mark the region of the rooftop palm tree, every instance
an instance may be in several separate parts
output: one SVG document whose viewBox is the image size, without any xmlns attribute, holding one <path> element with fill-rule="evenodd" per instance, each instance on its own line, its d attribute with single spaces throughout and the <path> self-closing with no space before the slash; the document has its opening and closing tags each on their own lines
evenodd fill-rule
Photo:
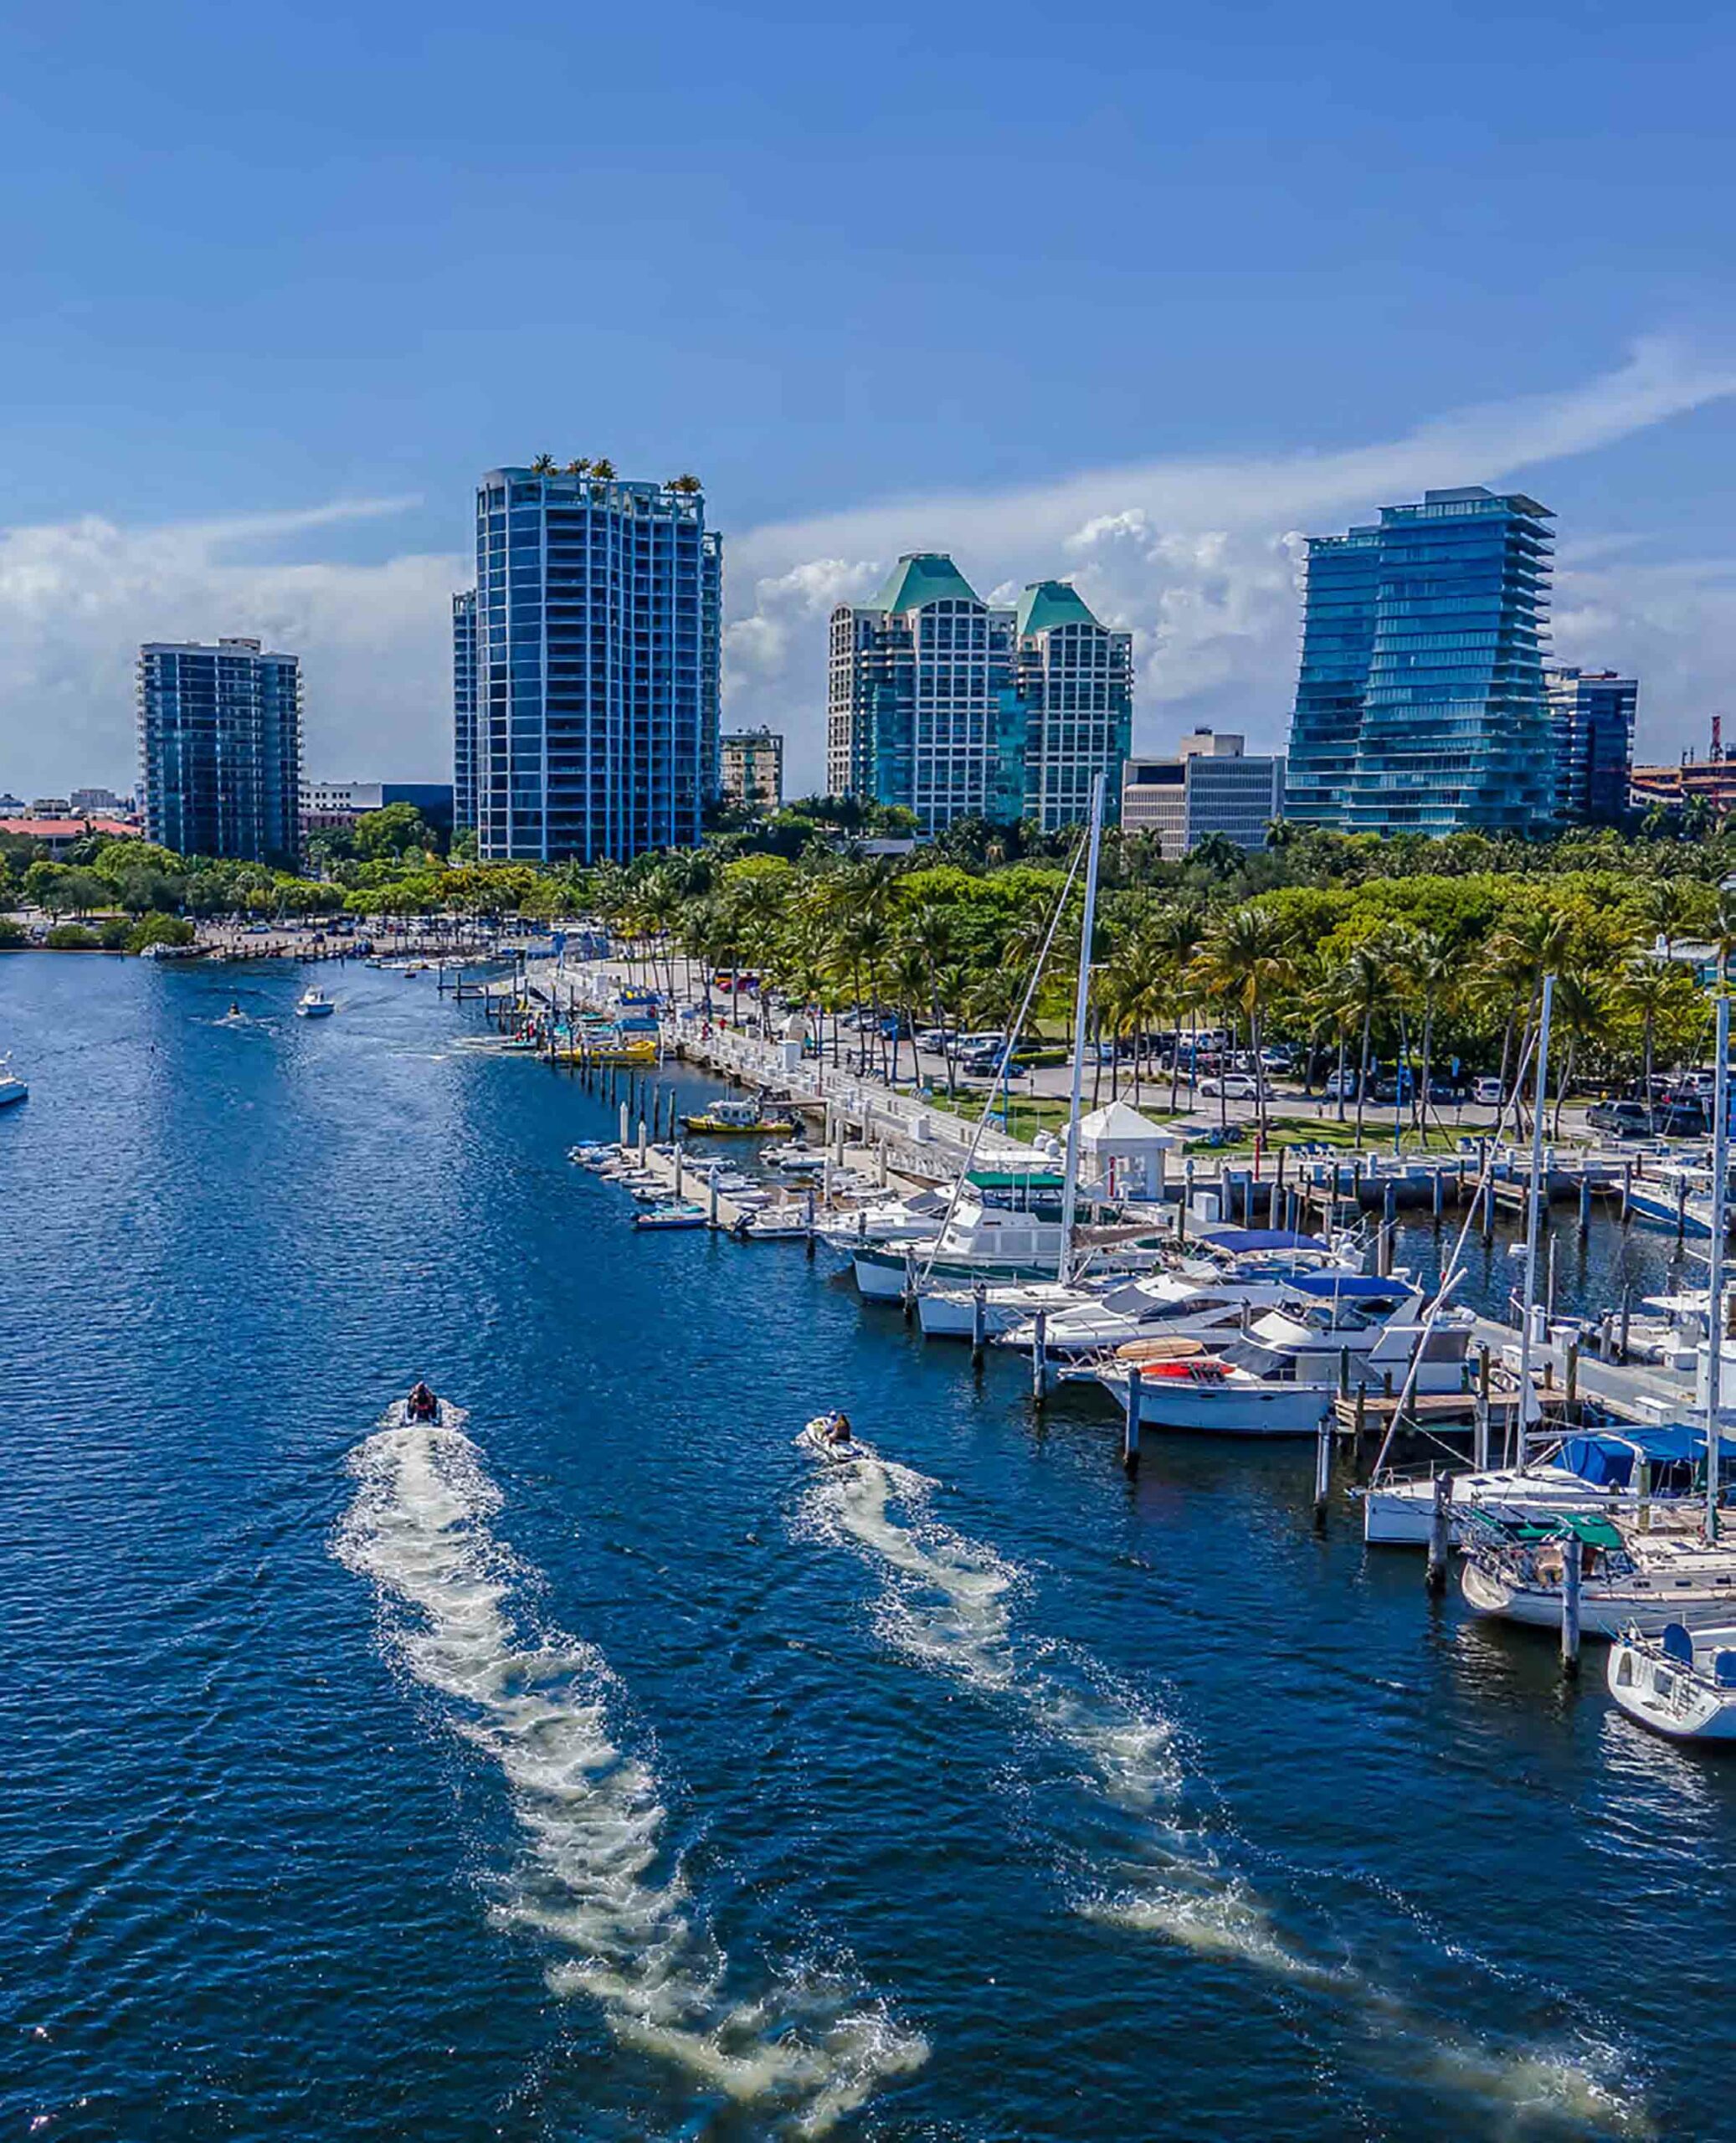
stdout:
<svg viewBox="0 0 1736 2143">
<path fill-rule="evenodd" d="M 541 453 L 535 457 L 531 465 L 532 472 L 541 476 L 556 473 L 557 465 L 552 455 L 547 453 Z"/>
</svg>

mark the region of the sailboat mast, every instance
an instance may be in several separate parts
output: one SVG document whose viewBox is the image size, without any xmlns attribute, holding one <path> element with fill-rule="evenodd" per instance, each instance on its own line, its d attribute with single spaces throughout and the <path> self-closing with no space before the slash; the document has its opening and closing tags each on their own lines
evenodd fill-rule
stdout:
<svg viewBox="0 0 1736 2143">
<path fill-rule="evenodd" d="M 1080 1159 L 1080 1128 L 1091 951 L 1099 866 L 1105 778 L 1101 770 L 1093 776 L 1087 860 L 1074 1022 L 1075 1038 L 1065 1174 L 1061 1236 L 1057 1277 L 1064 1284 L 1068 1276 L 1077 1197 Z"/>
<path fill-rule="evenodd" d="M 1716 1058 L 1714 1075 L 1713 1170 L 1708 1319 L 1706 1539 L 1713 1542 L 1718 1537 L 1721 1462 L 1720 1421 L 1722 1354 L 1724 1342 L 1724 1280 L 1729 1117 L 1728 1067 L 1730 1005 L 1721 974 L 1716 1010 Z"/>
<path fill-rule="evenodd" d="M 1516 1461 L 1523 1472 L 1527 1461 L 1527 1436 L 1533 1398 L 1531 1380 L 1532 1331 L 1536 1297 L 1539 1221 L 1543 1200 L 1543 1130 L 1547 1100 L 1548 1062 L 1554 974 L 1543 975 L 1537 1046 L 1531 1159 L 1531 1184 L 1527 1210 L 1527 1238 L 1517 1400 Z"/>
</svg>

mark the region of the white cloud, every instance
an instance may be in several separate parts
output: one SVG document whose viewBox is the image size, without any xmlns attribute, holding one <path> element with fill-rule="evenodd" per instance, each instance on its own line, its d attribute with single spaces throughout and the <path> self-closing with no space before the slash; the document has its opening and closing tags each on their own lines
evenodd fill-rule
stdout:
<svg viewBox="0 0 1736 2143">
<path fill-rule="evenodd" d="M 1332 530 L 1433 486 L 1507 482 L 1736 393 L 1736 367 L 1654 340 L 1615 370 L 1563 392 L 1449 413 L 1388 441 L 1331 452 L 1137 463 L 1005 491 L 871 502 L 850 511 L 741 531 L 726 533 L 725 717 L 734 725 L 767 721 L 787 731 L 793 784 L 815 786 L 823 774 L 826 617 L 835 604 L 870 594 L 901 550 L 945 546 L 976 585 L 1001 598 L 1030 578 L 1066 574 L 1108 622 L 1133 632 L 1138 670 L 1135 736 L 1144 749 L 1199 720 L 1246 729 L 1258 745 L 1281 742 L 1294 680 L 1301 530 Z M 433 773 L 448 763 L 449 594 L 468 574 L 460 558 L 405 554 L 378 564 L 272 563 L 272 542 L 335 522 L 392 512 L 402 501 L 373 500 L 191 524 L 128 530 L 97 518 L 0 533 L 0 783 L 30 793 L 83 779 L 129 779 L 132 764 L 131 658 L 140 640 L 252 633 L 299 650 L 306 660 L 309 765 L 335 775 Z M 1718 704 L 1736 653 L 1736 565 L 1644 565 L 1600 531 L 1575 529 L 1562 551 L 1554 642 L 1562 659 L 1637 670 L 1642 680 L 1642 748 L 1667 758 Z"/>
<path fill-rule="evenodd" d="M 28 796 L 90 780 L 129 786 L 136 773 L 132 661 L 141 640 L 252 635 L 305 655 L 309 768 L 336 776 L 438 776 L 449 760 L 449 649 L 448 599 L 463 568 L 457 558 L 404 554 L 377 564 L 280 563 L 248 555 L 290 533 L 393 512 L 409 501 L 350 501 L 202 522 L 127 530 L 100 517 L 0 532 L 0 784 Z"/>
</svg>

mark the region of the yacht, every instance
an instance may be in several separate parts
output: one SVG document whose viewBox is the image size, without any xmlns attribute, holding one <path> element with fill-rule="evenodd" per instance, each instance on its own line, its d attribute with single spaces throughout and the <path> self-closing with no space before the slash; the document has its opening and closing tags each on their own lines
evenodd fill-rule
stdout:
<svg viewBox="0 0 1736 2143">
<path fill-rule="evenodd" d="M 1644 1525 L 1651 1517 L 1663 1524 L 1680 1513 L 1697 1518 L 1703 1505 L 1700 1476 L 1707 1448 L 1703 1429 L 1682 1425 L 1658 1427 L 1600 1428 L 1564 1437 L 1524 1465 L 1460 1472 L 1451 1477 L 1451 1506 L 1456 1534 L 1466 1513 L 1479 1508 L 1513 1521 L 1541 1521 L 1570 1513 L 1617 1514 Z M 1364 1536 L 1369 1544 L 1426 1545 L 1432 1524 L 1434 1474 L 1406 1477 L 1389 1472 L 1377 1477 L 1363 1493 Z"/>
<path fill-rule="evenodd" d="M 1655 1638 L 1631 1627 L 1612 1641 L 1607 1668 L 1608 1688 L 1615 1702 L 1627 1715 L 1671 1739 L 1712 1742 L 1736 1741 L 1736 1624 L 1713 1625 L 1691 1631 L 1680 1621 L 1671 1621 Z"/>
<path fill-rule="evenodd" d="M 319 1018 L 331 1015 L 336 1009 L 335 1002 L 316 987 L 309 989 L 297 1001 L 295 1009 L 297 1015 L 305 1018 Z"/>
<path fill-rule="evenodd" d="M 1580 1626 L 1584 1635 L 1615 1639 L 1632 1628 L 1646 1636 L 1657 1636 L 1672 1621 L 1694 1630 L 1736 1622 L 1736 1545 L 1713 1544 L 1682 1532 L 1651 1532 L 1604 1513 L 1566 1513 L 1543 1522 L 1502 1520 L 1483 1510 L 1471 1510 L 1462 1529 L 1461 1591 L 1468 1606 L 1485 1616 L 1554 1629 L 1560 1627 L 1566 1541 L 1576 1535 L 1581 1544 Z"/>
<path fill-rule="evenodd" d="M 1064 1244 L 1061 1220 L 1033 1209 L 1014 1210 L 969 1198 L 959 1201 L 951 1220 L 940 1230 L 912 1240 L 865 1245 L 855 1250 L 853 1262 L 858 1292 L 865 1300 L 899 1301 L 914 1277 L 924 1277 L 947 1284 L 970 1286 L 978 1279 L 999 1282 L 1051 1281 L 1058 1268 Z"/>
<path fill-rule="evenodd" d="M 1358 1352 L 1372 1344 L 1373 1327 L 1417 1301 L 1416 1291 L 1402 1277 L 1380 1281 L 1350 1272 L 1298 1272 L 1254 1266 L 1240 1270 L 1193 1262 L 1177 1272 L 1126 1277 L 1120 1284 L 1058 1309 L 1046 1319 L 1045 1344 L 1051 1355 L 1077 1356 L 1099 1352 L 1145 1337 L 1237 1335 L 1250 1313 L 1294 1307 L 1303 1315 L 1325 1313 L 1344 1325 L 1343 1344 Z M 999 1344 L 1028 1349 L 1035 1337 L 1034 1325 L 1029 1321 L 1010 1323 L 999 1336 Z"/>
</svg>

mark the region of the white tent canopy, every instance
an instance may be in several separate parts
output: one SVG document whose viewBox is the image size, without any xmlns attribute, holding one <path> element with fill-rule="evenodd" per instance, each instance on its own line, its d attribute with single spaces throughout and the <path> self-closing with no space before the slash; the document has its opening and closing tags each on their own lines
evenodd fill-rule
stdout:
<svg viewBox="0 0 1736 2143">
<path fill-rule="evenodd" d="M 1079 1123 L 1081 1179 L 1124 1197 L 1153 1198 L 1162 1195 L 1167 1154 L 1184 1143 L 1179 1135 L 1148 1119 L 1123 1102 L 1116 1101 L 1083 1117 Z"/>
</svg>

